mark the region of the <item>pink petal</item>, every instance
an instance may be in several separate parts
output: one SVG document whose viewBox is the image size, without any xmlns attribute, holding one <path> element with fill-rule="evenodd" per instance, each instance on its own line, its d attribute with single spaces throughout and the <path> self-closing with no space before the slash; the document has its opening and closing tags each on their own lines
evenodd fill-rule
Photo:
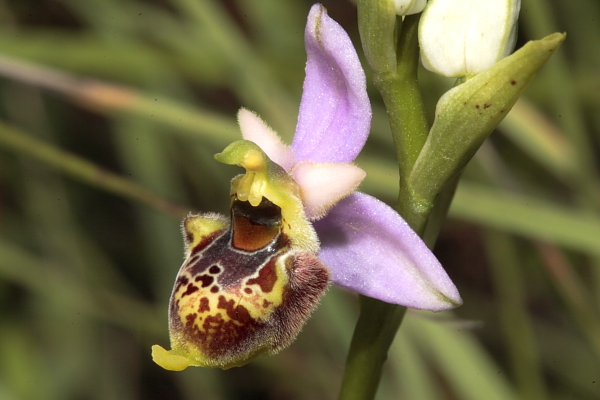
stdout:
<svg viewBox="0 0 600 400">
<path fill-rule="evenodd" d="M 456 288 L 437 259 L 418 236 L 396 212 L 381 201 L 360 192 L 356 192 L 344 199 L 330 211 L 326 217 L 314 224 L 321 242 L 320 258 L 331 268 L 334 283 L 370 297 L 413 308 L 440 311 L 450 309 L 462 304 L 462 300 Z"/>
<path fill-rule="evenodd" d="M 262 119 L 252 112 L 242 107 L 238 113 L 238 122 L 244 139 L 251 141 L 258 145 L 266 154 L 271 160 L 288 171 L 294 164 L 294 153 L 291 147 L 284 144 L 279 137 Z"/>
<path fill-rule="evenodd" d="M 366 78 L 352 43 L 344 30 L 328 16 L 324 7 L 318 4 L 311 7 L 305 33 L 305 43 L 307 55 L 306 75 L 297 126 L 292 146 L 299 161 L 328 162 L 352 162 L 361 150 L 369 133 L 371 117 L 371 109 L 366 90 Z"/>
<path fill-rule="evenodd" d="M 320 164 L 309 162 L 302 162 L 295 165 L 292 171 L 293 177 L 300 187 L 302 199 L 307 217 L 310 219 L 318 219 L 324 216 L 329 209 L 342 198 L 355 191 L 367 174 L 361 169 L 351 164 L 343 163 L 326 163 Z"/>
</svg>

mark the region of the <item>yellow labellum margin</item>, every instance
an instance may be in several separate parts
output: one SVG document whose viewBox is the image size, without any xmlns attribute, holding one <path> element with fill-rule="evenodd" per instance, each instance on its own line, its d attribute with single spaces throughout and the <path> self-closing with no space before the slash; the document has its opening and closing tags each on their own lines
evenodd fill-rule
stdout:
<svg viewBox="0 0 600 400">
<path fill-rule="evenodd" d="M 330 283 L 330 271 L 316 256 L 319 246 L 317 236 L 305 216 L 298 186 L 287 172 L 271 161 L 257 145 L 249 141 L 242 140 L 233 143 L 214 157 L 219 161 L 244 167 L 247 173 L 233 178 L 231 188 L 231 214 L 230 221 L 216 214 L 189 215 L 182 225 L 186 246 L 186 259 L 177 276 L 169 307 L 169 327 L 172 350 L 166 350 L 158 345 L 152 347 L 153 360 L 165 369 L 179 371 L 191 366 L 230 368 L 243 365 L 261 353 L 275 354 L 293 341 Z"/>
</svg>

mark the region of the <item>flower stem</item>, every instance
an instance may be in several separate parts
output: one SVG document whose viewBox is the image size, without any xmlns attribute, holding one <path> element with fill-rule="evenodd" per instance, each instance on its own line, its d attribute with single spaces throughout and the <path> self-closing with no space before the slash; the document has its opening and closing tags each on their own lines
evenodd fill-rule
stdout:
<svg viewBox="0 0 600 400">
<path fill-rule="evenodd" d="M 383 365 L 387 358 L 388 350 L 402 321 L 406 308 L 364 296 L 360 296 L 361 311 L 355 329 L 346 364 L 346 368 L 339 397 L 340 400 L 361 400 L 374 398 L 380 380 Z"/>
<path fill-rule="evenodd" d="M 400 170 L 400 176 L 407 176 L 410 172 L 426 141 L 429 129 L 417 77 L 419 60 L 418 33 L 419 14 L 404 17 L 404 21 L 398 20 L 399 34 L 396 53 L 398 62 L 395 73 L 376 78 L 375 83 L 384 101 L 389 117 L 392 134 L 395 144 Z"/>
<path fill-rule="evenodd" d="M 429 129 L 420 90 L 418 85 L 417 74 L 419 62 L 418 29 L 420 14 L 407 16 L 403 19 L 396 17 L 393 5 L 387 1 L 360 0 L 358 4 L 358 20 L 361 39 L 365 55 L 373 74 L 373 82 L 380 93 L 385 104 L 389 119 L 398 159 L 401 179 L 409 174 L 426 140 Z"/>
<path fill-rule="evenodd" d="M 399 193 L 397 210 L 418 234 L 422 235 L 430 209 L 422 209 L 413 199 L 406 182 L 426 140 L 429 129 L 417 77 L 419 61 L 418 30 L 420 14 L 407 16 L 403 20 L 396 16 L 392 2 L 382 1 L 360 0 L 358 4 L 358 20 L 361 39 L 365 55 L 373 74 L 373 82 L 380 93 L 386 108 L 395 145 L 399 168 Z"/>
<path fill-rule="evenodd" d="M 417 82 L 417 72 L 419 57 L 417 35 L 419 15 L 407 16 L 402 20 L 396 17 L 391 2 L 359 0 L 358 5 L 359 28 L 366 57 L 373 72 L 373 80 L 383 99 L 387 110 L 398 157 L 400 177 L 400 190 L 397 210 L 417 233 L 423 237 L 431 210 L 421 210 L 412 199 L 405 182 L 427 138 L 428 127 L 420 91 Z M 348 355 L 345 372 L 339 397 L 340 400 L 366 400 L 374 398 L 380 381 L 382 368 L 389 349 L 406 311 L 404 307 L 361 296 L 360 301 L 361 309 Z M 433 226 L 438 227 L 445 217 L 448 208 L 445 202 L 434 215 L 439 221 Z M 430 244 L 434 244 L 438 229 L 432 229 L 432 234 L 428 233 Z"/>
</svg>

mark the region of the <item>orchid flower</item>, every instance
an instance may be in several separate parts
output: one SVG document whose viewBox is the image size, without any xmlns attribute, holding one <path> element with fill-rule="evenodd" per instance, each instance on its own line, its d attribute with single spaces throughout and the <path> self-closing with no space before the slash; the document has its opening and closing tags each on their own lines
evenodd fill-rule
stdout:
<svg viewBox="0 0 600 400">
<path fill-rule="evenodd" d="M 219 161 L 244 167 L 247 172 L 234 178 L 231 185 L 231 219 L 212 214 L 190 215 L 183 221 L 183 228 L 186 245 L 186 258 L 176 281 L 169 310 L 170 332 L 172 350 L 168 351 L 157 345 L 152 347 L 154 360 L 166 369 L 180 370 L 192 365 L 227 368 L 244 364 L 259 354 L 274 354 L 292 342 L 331 282 L 364 295 L 413 308 L 441 311 L 455 307 L 462 302 L 457 290 L 438 261 L 418 236 L 394 210 L 379 200 L 356 191 L 366 173 L 352 163 L 365 144 L 370 129 L 371 109 L 366 90 L 366 78 L 351 42 L 345 31 L 327 15 L 323 5 L 314 5 L 309 13 L 305 36 L 307 55 L 306 76 L 296 132 L 291 146 L 287 146 L 258 116 L 243 108 L 238 115 L 243 139 L 233 143 L 214 157 Z"/>
</svg>

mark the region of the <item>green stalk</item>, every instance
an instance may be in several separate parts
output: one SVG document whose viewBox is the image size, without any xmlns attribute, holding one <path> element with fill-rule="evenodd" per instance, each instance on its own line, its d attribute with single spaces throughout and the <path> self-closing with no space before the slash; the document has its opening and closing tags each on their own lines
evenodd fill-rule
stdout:
<svg viewBox="0 0 600 400">
<path fill-rule="evenodd" d="M 360 296 L 361 311 L 356 325 L 346 363 L 346 367 L 339 396 L 339 400 L 360 400 L 373 399 L 380 382 L 383 365 L 387 359 L 387 354 L 405 313 L 406 308 L 364 296 Z"/>
<path fill-rule="evenodd" d="M 395 143 L 401 178 L 407 176 L 415 163 L 427 138 L 429 128 L 417 77 L 419 61 L 418 28 L 420 14 L 405 16 L 404 21 L 398 20 L 398 26 L 401 27 L 397 48 L 397 56 L 398 60 L 396 73 L 392 75 L 387 74 L 375 80 L 375 84 L 381 94 L 388 112 L 392 134 Z"/>
<path fill-rule="evenodd" d="M 422 236 L 427 222 L 428 214 L 421 213 L 415 205 L 406 181 L 426 141 L 429 129 L 420 90 L 418 85 L 417 74 L 419 62 L 418 29 L 420 14 L 406 16 L 401 26 L 401 30 L 397 50 L 398 63 L 396 74 L 383 79 L 376 85 L 381 94 L 387 109 L 392 133 L 396 149 L 400 172 L 399 193 L 397 210 L 418 234 Z"/>
<path fill-rule="evenodd" d="M 420 91 L 417 84 L 417 72 L 419 57 L 417 34 L 419 15 L 407 16 L 403 21 L 396 17 L 391 2 L 381 1 L 359 0 L 358 6 L 359 29 L 366 57 L 373 72 L 373 80 L 383 99 L 387 110 L 398 159 L 400 176 L 400 190 L 397 210 L 407 221 L 414 230 L 422 236 L 425 231 L 428 215 L 418 214 L 405 184 L 405 180 L 408 176 L 427 138 L 428 128 Z M 406 308 L 360 295 L 361 309 L 349 351 L 339 397 L 340 400 L 366 400 L 374 398 L 380 381 L 382 368 L 395 335 L 401 324 Z M 441 221 L 445 218 L 447 207 L 440 207 L 444 211 L 435 215 Z M 431 237 L 433 243 L 437 234 Z"/>
<path fill-rule="evenodd" d="M 414 165 L 427 138 L 429 129 L 417 77 L 419 61 L 418 30 L 420 14 L 406 16 L 403 21 L 396 17 L 391 2 L 361 0 L 358 4 L 359 29 L 366 57 L 373 72 L 373 82 L 380 93 L 385 104 L 395 145 L 399 168 L 400 186 L 397 210 L 417 233 L 422 233 L 428 216 L 419 212 L 417 207 L 413 206 L 414 202 L 406 184 L 406 180 Z"/>
</svg>

